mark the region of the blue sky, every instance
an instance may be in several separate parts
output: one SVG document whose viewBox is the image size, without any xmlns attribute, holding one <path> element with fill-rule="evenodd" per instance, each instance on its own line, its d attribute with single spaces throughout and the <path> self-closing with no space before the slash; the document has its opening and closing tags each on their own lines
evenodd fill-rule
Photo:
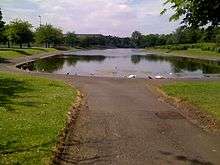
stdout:
<svg viewBox="0 0 220 165">
<path fill-rule="evenodd" d="M 138 30 L 144 34 L 155 33 L 169 33 L 175 30 L 179 26 L 179 22 L 169 22 L 169 14 L 160 16 L 160 12 L 163 7 L 163 0 L 0 0 L 0 7 L 2 8 L 5 21 L 8 22 L 16 18 L 28 20 L 36 27 L 39 25 L 39 16 L 41 14 L 43 23 L 50 23 L 63 29 L 64 32 L 70 31 L 74 31 L 77 33 L 101 33 L 106 35 L 129 36 L 134 30 Z"/>
</svg>

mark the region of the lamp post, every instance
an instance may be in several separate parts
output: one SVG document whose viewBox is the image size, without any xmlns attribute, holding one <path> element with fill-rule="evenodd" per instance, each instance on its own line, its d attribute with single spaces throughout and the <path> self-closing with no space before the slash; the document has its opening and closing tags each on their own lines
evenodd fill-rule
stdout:
<svg viewBox="0 0 220 165">
<path fill-rule="evenodd" d="M 42 25 L 41 22 L 41 16 L 39 14 L 40 26 Z"/>
</svg>

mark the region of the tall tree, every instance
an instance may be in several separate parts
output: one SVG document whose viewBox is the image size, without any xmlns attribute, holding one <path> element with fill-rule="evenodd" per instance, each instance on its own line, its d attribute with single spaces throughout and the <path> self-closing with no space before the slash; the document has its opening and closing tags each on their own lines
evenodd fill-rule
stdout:
<svg viewBox="0 0 220 165">
<path fill-rule="evenodd" d="M 3 34 L 5 22 L 2 20 L 3 18 L 1 10 L 1 7 L 0 9 L 0 43 L 2 41 L 4 37 Z"/>
<path fill-rule="evenodd" d="M 178 44 L 191 43 L 195 43 L 199 42 L 202 38 L 202 32 L 199 28 L 185 27 L 181 27 L 179 28 L 175 31 L 174 35 L 176 39 L 176 43 Z"/>
<path fill-rule="evenodd" d="M 142 38 L 143 37 L 141 33 L 138 31 L 134 31 L 132 34 L 131 39 L 134 44 L 135 47 L 140 47 Z"/>
<path fill-rule="evenodd" d="M 29 22 L 20 20 L 15 20 L 11 22 L 10 23 L 10 24 L 5 27 L 7 27 L 5 31 L 6 36 L 9 42 L 12 42 L 20 45 L 20 48 L 22 48 L 23 44 L 26 43 L 30 46 L 30 42 L 34 41 L 33 40 L 33 34 L 32 29 L 31 31 L 32 26 Z"/>
<path fill-rule="evenodd" d="M 209 24 L 213 26 L 215 26 L 219 25 L 220 21 L 220 13 L 219 15 L 220 7 L 220 1 L 218 0 L 166 0 L 165 3 L 170 5 L 171 3 L 171 10 L 172 8 L 175 12 L 174 15 L 171 16 L 170 20 L 177 20 L 183 16 L 184 17 L 182 21 L 185 25 L 197 27 L 198 26 L 203 26 Z M 167 11 L 167 8 L 166 8 L 160 13 L 163 14 Z"/>
<path fill-rule="evenodd" d="M 37 28 L 35 34 L 35 39 L 38 44 L 45 44 L 46 49 L 47 48 L 52 46 L 56 46 L 56 45 L 61 43 L 63 38 L 63 34 L 61 29 L 53 27 L 53 26 L 49 24 L 50 25 L 43 25 Z"/>
<path fill-rule="evenodd" d="M 76 44 L 78 40 L 78 39 L 75 33 L 73 32 L 68 32 L 65 37 L 65 44 L 71 47 L 74 47 Z"/>
</svg>

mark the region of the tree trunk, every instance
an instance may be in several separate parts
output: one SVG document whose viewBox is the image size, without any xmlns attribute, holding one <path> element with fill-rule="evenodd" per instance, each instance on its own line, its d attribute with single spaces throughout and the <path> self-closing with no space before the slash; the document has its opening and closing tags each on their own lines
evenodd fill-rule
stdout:
<svg viewBox="0 0 220 165">
<path fill-rule="evenodd" d="M 32 47 L 31 46 L 29 42 L 28 44 L 28 48 Z"/>
<path fill-rule="evenodd" d="M 7 44 L 8 44 L 8 48 L 10 48 L 10 41 L 8 41 Z"/>
<path fill-rule="evenodd" d="M 22 49 L 22 43 L 20 43 L 20 49 Z"/>
</svg>

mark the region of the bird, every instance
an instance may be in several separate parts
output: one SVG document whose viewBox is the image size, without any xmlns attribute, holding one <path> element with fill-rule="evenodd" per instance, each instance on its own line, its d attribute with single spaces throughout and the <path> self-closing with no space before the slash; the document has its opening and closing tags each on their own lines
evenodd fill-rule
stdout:
<svg viewBox="0 0 220 165">
<path fill-rule="evenodd" d="M 154 77 L 157 79 L 164 79 L 164 77 L 162 76 L 158 75 Z"/>
<path fill-rule="evenodd" d="M 134 78 L 136 78 L 136 75 L 129 75 L 128 77 L 129 79 Z"/>
<path fill-rule="evenodd" d="M 150 76 L 148 76 L 148 79 L 154 79 Z"/>
</svg>

